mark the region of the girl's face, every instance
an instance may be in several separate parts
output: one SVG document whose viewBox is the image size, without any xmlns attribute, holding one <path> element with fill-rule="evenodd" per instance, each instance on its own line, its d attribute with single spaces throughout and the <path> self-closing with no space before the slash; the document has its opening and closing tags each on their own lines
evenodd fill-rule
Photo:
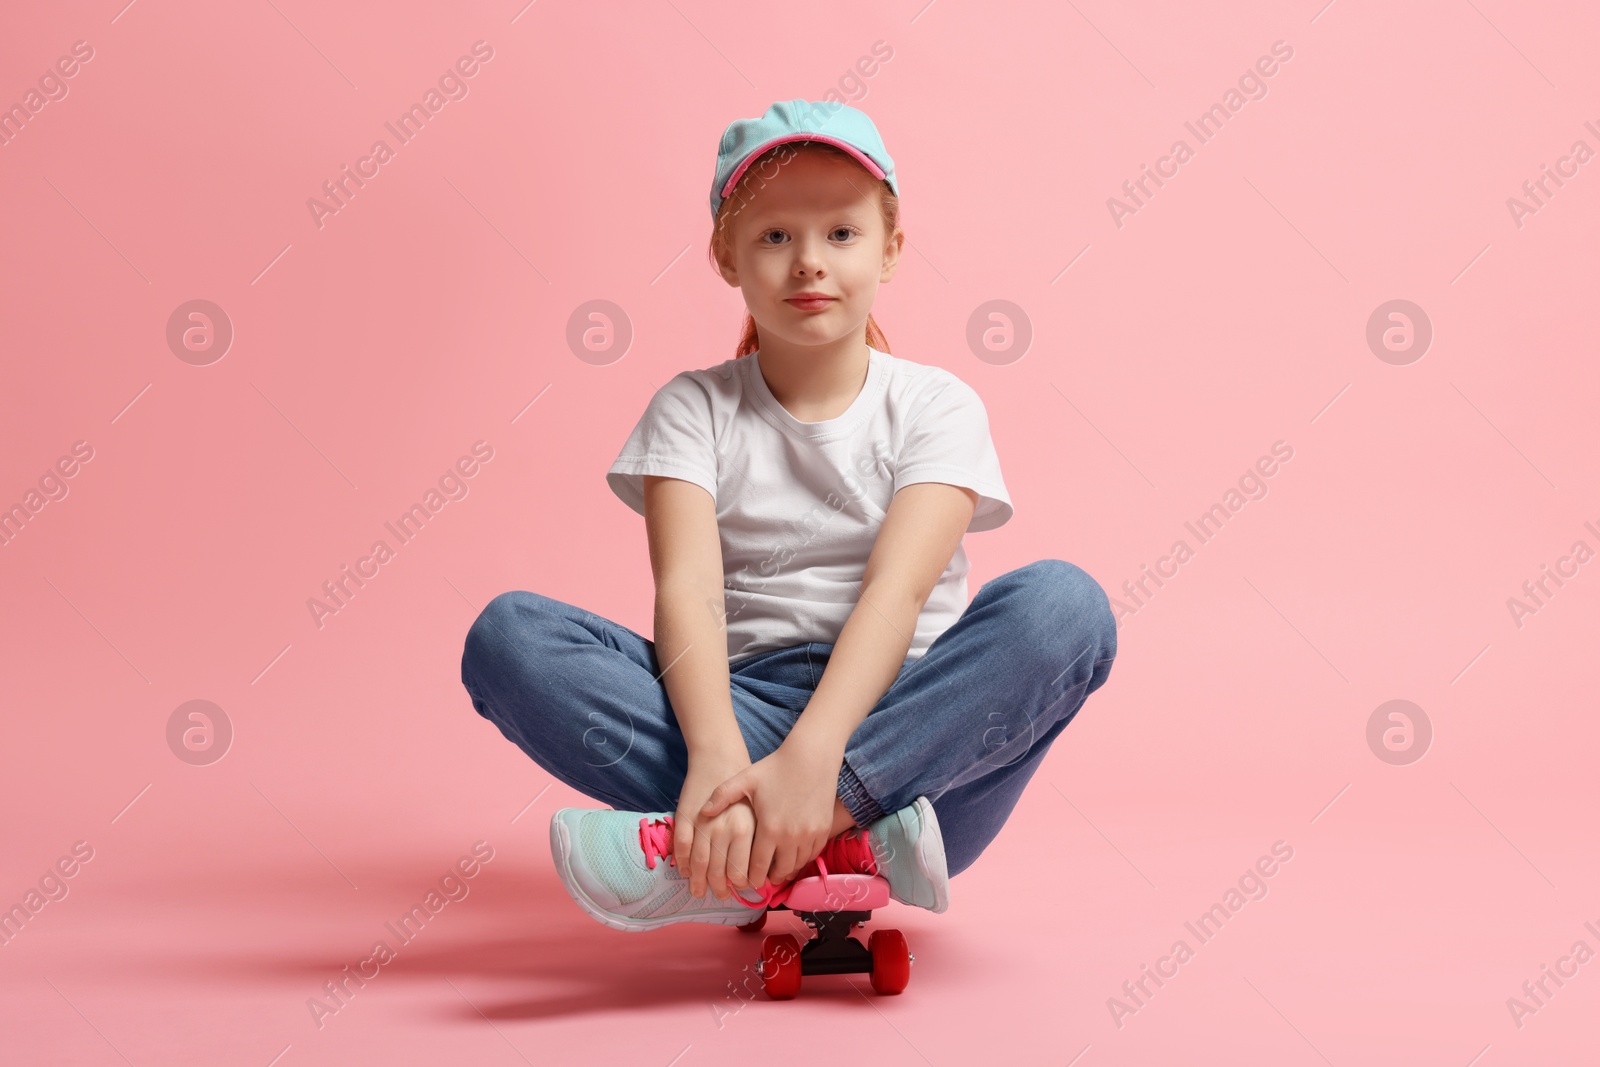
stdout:
<svg viewBox="0 0 1600 1067">
<path fill-rule="evenodd" d="M 893 277 L 904 238 L 899 232 L 886 242 L 876 179 L 856 163 L 803 149 L 783 160 L 781 153 L 753 166 L 758 175 L 737 195 L 745 197 L 731 221 L 732 264 L 720 268 L 727 283 L 740 287 L 751 315 L 763 337 L 775 337 L 795 346 L 824 345 L 864 330 L 880 283 Z M 805 292 L 818 292 L 830 298 L 815 308 L 791 300 Z"/>
</svg>

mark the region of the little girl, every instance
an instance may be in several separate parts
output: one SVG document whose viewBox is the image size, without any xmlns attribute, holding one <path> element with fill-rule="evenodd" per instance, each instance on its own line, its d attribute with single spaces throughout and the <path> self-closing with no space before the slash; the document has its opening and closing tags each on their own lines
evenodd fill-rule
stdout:
<svg viewBox="0 0 1600 1067">
<path fill-rule="evenodd" d="M 849 106 L 792 99 L 728 126 L 721 140 L 711 195 L 713 265 L 743 296 L 749 315 L 735 359 L 678 374 L 656 391 L 606 477 L 617 497 L 644 516 L 655 583 L 654 641 L 580 607 L 529 591 L 506 591 L 489 602 L 466 636 L 461 673 L 475 709 L 554 777 L 612 808 L 558 810 L 550 823 L 555 865 L 570 895 L 593 918 L 620 931 L 646 930 L 681 921 L 747 925 L 803 875 L 844 871 L 882 874 L 895 900 L 941 913 L 949 906 L 949 877 L 967 868 L 998 833 L 1051 744 L 1110 673 L 1118 639 L 1106 592 L 1077 565 L 1044 558 L 986 582 L 968 604 L 963 533 L 1000 527 L 1013 513 L 979 394 L 948 370 L 895 357 L 871 313 L 879 284 L 893 278 L 903 244 L 895 167 L 871 119 Z"/>
</svg>

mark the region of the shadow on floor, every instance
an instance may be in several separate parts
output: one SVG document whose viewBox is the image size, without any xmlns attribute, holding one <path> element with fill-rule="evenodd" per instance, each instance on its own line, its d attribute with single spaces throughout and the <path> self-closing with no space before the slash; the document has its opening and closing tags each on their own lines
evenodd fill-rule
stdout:
<svg viewBox="0 0 1600 1067">
<path fill-rule="evenodd" d="M 419 863 L 362 864 L 357 891 L 322 869 L 217 872 L 195 896 L 196 885 L 164 886 L 153 881 L 126 887 L 120 898 L 134 913 L 148 904 L 168 913 L 181 909 L 186 936 L 169 938 L 166 950 L 139 953 L 142 976 L 287 989 L 337 1005 L 323 985 L 362 965 L 381 938 L 395 955 L 361 986 L 347 980 L 355 1003 L 368 989 L 438 982 L 440 1019 L 468 1022 L 550 1019 L 687 1004 L 702 1004 L 711 1023 L 749 1001 L 767 1002 L 754 973 L 763 935 L 790 932 L 803 944 L 811 932 L 795 915 L 773 911 L 761 933 L 690 922 L 648 932 L 623 934 L 596 923 L 575 906 L 547 864 L 515 864 L 507 856 L 470 881 L 466 898 L 448 903 L 407 943 L 389 927 L 433 886 L 442 872 Z M 870 1010 L 873 993 L 866 975 L 807 977 L 801 996 Z M 936 926 L 907 908 L 894 904 L 854 933 L 863 943 L 874 928 L 900 928 L 915 951 L 932 941 Z"/>
</svg>

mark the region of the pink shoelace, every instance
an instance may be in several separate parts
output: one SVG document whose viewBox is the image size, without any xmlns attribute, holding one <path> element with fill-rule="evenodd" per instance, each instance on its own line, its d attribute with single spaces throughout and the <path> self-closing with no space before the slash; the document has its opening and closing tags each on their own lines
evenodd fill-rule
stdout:
<svg viewBox="0 0 1600 1067">
<path fill-rule="evenodd" d="M 731 898 L 753 909 L 763 909 L 783 903 L 788 897 L 794 883 L 800 879 L 817 873 L 824 879 L 824 887 L 831 867 L 834 873 L 877 874 L 877 865 L 866 838 L 859 828 L 853 827 L 830 840 L 819 855 L 800 869 L 795 878 L 777 886 L 767 879 L 758 891 L 762 899 L 752 902 L 735 892 Z M 667 858 L 670 864 L 676 866 L 675 856 L 671 854 L 673 835 L 673 815 L 652 821 L 647 816 L 640 819 L 640 842 L 648 868 L 654 869 L 657 858 Z"/>
</svg>

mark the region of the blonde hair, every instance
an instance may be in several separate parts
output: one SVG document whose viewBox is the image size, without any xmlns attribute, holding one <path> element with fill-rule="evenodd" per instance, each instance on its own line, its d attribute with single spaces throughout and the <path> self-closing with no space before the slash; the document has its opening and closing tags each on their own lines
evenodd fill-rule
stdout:
<svg viewBox="0 0 1600 1067">
<path fill-rule="evenodd" d="M 803 141 L 781 144 L 763 154 L 748 167 L 735 187 L 721 203 L 714 219 L 713 231 L 708 251 L 713 268 L 720 270 L 720 265 L 731 260 L 733 219 L 750 200 L 755 190 L 746 187 L 764 182 L 757 169 L 767 169 L 766 179 L 771 177 L 770 167 L 759 166 L 770 157 L 783 156 L 775 162 L 780 164 L 789 161 L 800 149 L 832 156 L 859 166 L 859 161 L 841 149 L 825 142 Z M 899 226 L 899 199 L 884 180 L 878 180 L 880 210 L 887 235 L 892 235 Z M 734 358 L 744 356 L 759 349 L 759 337 L 755 320 L 747 312 Z M 890 352 L 888 343 L 880 327 L 869 313 L 866 329 L 866 341 L 869 346 L 884 352 Z"/>
</svg>

